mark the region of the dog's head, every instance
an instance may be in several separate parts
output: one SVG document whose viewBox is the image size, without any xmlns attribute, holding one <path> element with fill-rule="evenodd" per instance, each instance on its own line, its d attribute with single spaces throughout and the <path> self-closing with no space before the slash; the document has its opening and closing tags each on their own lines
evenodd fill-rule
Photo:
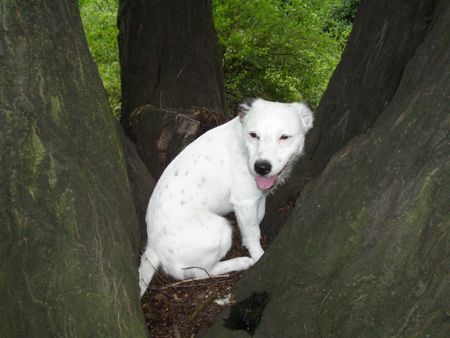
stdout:
<svg viewBox="0 0 450 338">
<path fill-rule="evenodd" d="M 293 163 L 302 154 L 306 134 L 313 126 L 313 113 L 304 103 L 284 103 L 272 102 L 261 99 L 250 99 L 239 105 L 238 109 L 239 117 L 243 127 L 244 141 L 248 154 L 248 164 L 250 172 L 255 176 L 256 183 L 260 190 L 268 191 L 275 187 L 277 183 L 283 183 L 290 171 Z"/>
</svg>

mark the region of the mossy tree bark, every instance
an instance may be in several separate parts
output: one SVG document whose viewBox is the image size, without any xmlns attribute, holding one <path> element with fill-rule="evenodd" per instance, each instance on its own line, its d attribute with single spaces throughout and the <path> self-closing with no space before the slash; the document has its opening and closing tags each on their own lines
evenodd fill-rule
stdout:
<svg viewBox="0 0 450 338">
<path fill-rule="evenodd" d="M 448 337 L 450 330 L 450 95 L 450 2 L 443 0 L 436 3 L 423 39 L 406 66 L 397 89 L 389 103 L 384 107 L 371 130 L 353 139 L 330 160 L 322 174 L 304 188 L 286 225 L 262 259 L 245 275 L 234 291 L 240 300 L 246 300 L 229 313 L 223 313 L 207 335 L 211 337 L 243 337 L 253 329 L 257 337 Z M 265 291 L 268 296 L 260 310 L 261 319 L 244 318 L 246 304 L 253 299 L 253 304 Z M 386 53 L 396 53 L 396 47 L 392 46 Z M 227 318 L 226 328 L 221 318 Z"/>
<path fill-rule="evenodd" d="M 7 0 L 0 3 L 0 222 L 0 337 L 49 337 L 53 336 L 88 337 L 145 337 L 147 333 L 140 308 L 136 269 L 137 263 L 138 229 L 122 152 L 115 129 L 113 116 L 97 71 L 88 51 L 75 1 L 17 1 Z"/>
</svg>

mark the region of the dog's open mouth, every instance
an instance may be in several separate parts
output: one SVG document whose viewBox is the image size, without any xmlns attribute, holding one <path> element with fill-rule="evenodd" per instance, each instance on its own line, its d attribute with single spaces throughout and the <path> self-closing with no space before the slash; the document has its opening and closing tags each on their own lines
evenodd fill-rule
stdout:
<svg viewBox="0 0 450 338">
<path fill-rule="evenodd" d="M 256 176 L 256 183 L 258 187 L 262 190 L 269 190 L 276 184 L 279 175 L 274 175 L 276 176 L 266 177 L 260 176 Z"/>
<path fill-rule="evenodd" d="M 267 176 L 261 176 L 257 175 L 255 178 L 257 186 L 262 190 L 269 190 L 273 188 L 276 184 L 278 180 L 279 177 L 286 168 L 288 166 L 289 162 L 281 169 L 281 170 L 277 175 L 271 176 L 265 177 Z"/>
</svg>

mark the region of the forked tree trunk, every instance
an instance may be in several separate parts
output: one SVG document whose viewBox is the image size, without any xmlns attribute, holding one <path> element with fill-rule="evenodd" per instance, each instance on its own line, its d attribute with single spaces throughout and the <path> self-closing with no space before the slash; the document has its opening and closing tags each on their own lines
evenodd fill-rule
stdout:
<svg viewBox="0 0 450 338">
<path fill-rule="evenodd" d="M 75 1 L 5 1 L 0 4 L 0 272 L 0 337 L 145 337 L 147 333 L 140 308 L 137 275 L 138 228 L 123 156 L 114 125 L 114 119 L 98 74 L 87 47 Z"/>
<path fill-rule="evenodd" d="M 223 313 L 207 336 L 212 337 L 244 337 L 249 331 L 258 337 L 448 337 L 450 330 L 450 146 L 450 3 L 444 0 L 436 2 L 423 38 L 405 67 L 398 87 L 385 107 L 379 107 L 381 113 L 370 131 L 352 140 L 330 160 L 322 174 L 304 188 L 288 221 L 266 254 L 243 278 L 234 291 L 240 301 L 227 313 Z M 382 6 L 395 3 L 388 0 L 378 1 L 365 2 Z M 393 45 L 381 53 L 398 53 L 398 46 Z M 371 20 L 360 18 L 360 25 L 369 25 Z M 386 38 L 395 33 L 388 30 L 384 32 Z M 368 78 L 367 86 L 373 85 L 372 79 Z"/>
</svg>

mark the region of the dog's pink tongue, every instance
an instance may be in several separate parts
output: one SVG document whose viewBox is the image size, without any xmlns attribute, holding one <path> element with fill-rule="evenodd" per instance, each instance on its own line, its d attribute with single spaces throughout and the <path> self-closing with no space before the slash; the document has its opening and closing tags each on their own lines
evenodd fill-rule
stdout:
<svg viewBox="0 0 450 338">
<path fill-rule="evenodd" d="M 275 175 L 275 176 L 268 177 L 256 176 L 256 182 L 258 187 L 263 190 L 267 190 L 273 187 L 277 181 L 278 176 Z"/>
</svg>

